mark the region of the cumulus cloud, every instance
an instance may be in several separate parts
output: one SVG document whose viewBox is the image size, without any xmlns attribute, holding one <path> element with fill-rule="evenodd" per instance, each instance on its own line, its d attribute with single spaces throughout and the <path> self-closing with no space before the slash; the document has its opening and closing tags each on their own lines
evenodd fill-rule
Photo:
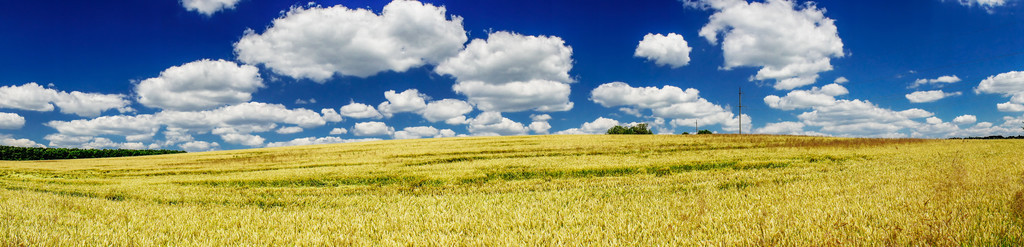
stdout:
<svg viewBox="0 0 1024 247">
<path fill-rule="evenodd" d="M 428 121 L 433 122 L 444 121 L 449 124 L 463 124 L 467 121 L 464 115 L 472 111 L 473 107 L 465 101 L 453 99 L 442 99 L 444 100 L 433 101 L 426 105 L 420 113 L 422 117 Z"/>
<path fill-rule="evenodd" d="M 395 139 L 416 139 L 428 137 L 442 137 L 440 132 L 442 131 L 430 126 L 419 126 L 415 127 L 407 127 L 400 131 L 396 131 L 393 135 Z"/>
<path fill-rule="evenodd" d="M 325 144 L 346 143 L 370 141 L 382 140 L 375 138 L 353 139 L 344 139 L 337 137 L 306 137 L 304 138 L 299 138 L 284 142 L 276 142 L 268 143 L 266 147 L 279 147 L 290 146 L 313 145 Z"/>
<path fill-rule="evenodd" d="M 976 122 L 977 120 L 976 116 L 972 115 L 963 115 L 956 117 L 953 121 L 953 123 L 955 123 L 959 125 L 971 124 Z"/>
<path fill-rule="evenodd" d="M 307 128 L 323 126 L 327 123 L 319 113 L 306 109 L 288 109 L 282 105 L 251 102 L 204 111 L 192 112 L 164 111 L 154 114 L 143 114 L 132 116 L 118 115 L 68 121 L 52 121 L 44 124 L 57 130 L 61 136 L 72 137 L 79 139 L 59 138 L 63 140 L 80 140 L 63 146 L 88 143 L 98 136 L 124 136 L 127 141 L 140 141 L 152 139 L 162 126 L 166 126 L 165 136 L 167 140 L 163 145 L 169 145 L 193 140 L 189 133 L 211 133 L 219 136 L 227 142 L 252 146 L 256 146 L 263 143 L 262 137 L 249 134 L 271 131 L 278 127 L 278 124 L 287 124 Z"/>
<path fill-rule="evenodd" d="M 264 86 L 258 70 L 255 66 L 247 65 L 239 65 L 233 62 L 222 60 L 211 60 L 205 59 L 177 66 L 173 66 L 161 72 L 159 77 L 151 78 L 139 82 L 135 87 L 138 102 L 149 107 L 180 111 L 188 111 L 205 110 L 227 105 L 242 103 L 250 101 L 253 93 Z"/>
<path fill-rule="evenodd" d="M 997 104 L 997 110 L 1001 111 L 1002 112 L 1020 112 L 1024 111 L 1024 104 L 1018 104 L 1010 102 L 1005 102 L 1007 103 L 1001 103 Z"/>
<path fill-rule="evenodd" d="M 684 90 L 674 86 L 666 85 L 661 88 L 653 87 L 634 87 L 622 82 L 613 82 L 600 85 L 591 92 L 591 100 L 605 107 L 627 106 L 630 111 L 636 110 L 639 115 L 639 109 L 649 109 L 653 117 L 668 119 L 672 119 L 671 123 L 675 126 L 691 126 L 695 120 L 704 125 L 722 125 L 723 130 L 732 131 L 738 130 L 739 120 L 733 113 L 718 105 L 714 104 L 699 96 L 699 91 L 691 88 Z M 744 114 L 743 118 L 744 126 L 750 127 L 750 118 Z"/>
<path fill-rule="evenodd" d="M 379 119 L 383 117 L 383 115 L 371 106 L 364 104 L 352 102 L 351 103 L 340 108 L 339 114 L 346 117 L 355 118 L 368 118 Z"/>
<path fill-rule="evenodd" d="M 528 110 L 549 111 L 568 111 L 574 106 L 569 100 L 570 84 L 575 81 L 568 75 L 572 67 L 572 49 L 561 38 L 552 36 L 530 36 L 501 31 L 490 33 L 487 40 L 474 39 L 463 51 L 439 64 L 435 69 L 438 74 L 454 76 L 458 83 L 452 87 L 456 92 L 467 96 L 470 102 L 483 111 L 515 112 Z"/>
<path fill-rule="evenodd" d="M 473 135 L 480 136 L 497 136 L 520 135 L 525 135 L 528 133 L 529 129 L 521 123 L 516 122 L 510 119 L 503 117 L 500 112 L 484 112 L 469 121 L 468 131 Z"/>
<path fill-rule="evenodd" d="M 775 109 L 788 110 L 811 108 L 817 106 L 826 106 L 834 104 L 836 101 L 835 97 L 848 94 L 849 92 L 846 88 L 841 85 L 833 83 L 820 87 L 814 87 L 810 90 L 795 90 L 790 92 L 785 96 L 781 97 L 774 95 L 769 95 L 764 98 L 764 102 L 770 107 Z"/>
<path fill-rule="evenodd" d="M 348 133 L 348 130 L 344 128 L 333 128 L 330 132 L 329 134 L 332 135 L 343 135 Z"/>
<path fill-rule="evenodd" d="M 165 111 L 155 114 L 159 122 L 172 127 L 205 130 L 222 127 L 232 128 L 244 132 L 262 132 L 269 131 L 275 128 L 277 123 L 296 125 L 305 128 L 319 127 L 325 125 L 327 121 L 318 113 L 304 108 L 288 109 L 284 105 L 253 102 L 223 107 L 211 110 L 196 112 L 185 112 Z"/>
<path fill-rule="evenodd" d="M 835 104 L 815 107 L 813 111 L 802 113 L 797 117 L 807 125 L 821 127 L 821 132 L 834 133 L 842 135 L 888 137 L 899 137 L 903 136 L 898 131 L 902 129 L 915 127 L 920 124 L 911 119 L 918 118 L 925 118 L 934 114 L 920 109 L 913 109 L 902 111 L 895 111 L 879 107 L 869 101 L 855 100 L 838 100 Z"/>
<path fill-rule="evenodd" d="M 825 17 L 823 9 L 819 9 L 811 3 L 798 6 L 791 0 L 772 0 L 749 3 L 743 0 L 719 0 L 702 3 L 717 11 L 710 18 L 709 22 L 700 30 L 699 35 L 713 44 L 721 43 L 725 59 L 724 69 L 731 69 L 737 67 L 762 67 L 754 77 L 758 80 L 775 80 L 774 89 L 787 90 L 812 84 L 818 79 L 818 73 L 833 70 L 830 59 L 844 56 L 842 40 L 838 36 L 837 28 L 832 19 Z"/>
<path fill-rule="evenodd" d="M 843 84 L 849 82 L 849 81 L 850 80 L 845 77 L 839 77 L 834 80 L 835 85 L 836 84 Z"/>
<path fill-rule="evenodd" d="M 215 150 L 220 147 L 220 144 L 216 142 L 196 141 L 189 141 L 191 142 L 181 143 L 178 147 L 188 152 L 198 152 L 211 151 Z"/>
<path fill-rule="evenodd" d="M 947 97 L 958 96 L 962 94 L 961 92 L 952 92 L 948 93 L 941 90 L 932 90 L 930 91 L 916 91 L 912 93 L 904 95 L 908 100 L 913 103 L 925 103 L 937 101 Z"/>
<path fill-rule="evenodd" d="M 233 128 L 222 127 L 215 129 L 210 133 L 218 135 L 226 142 L 230 143 L 243 145 L 248 146 L 255 147 L 263 145 L 265 138 L 257 135 L 246 133 L 237 129 Z"/>
<path fill-rule="evenodd" d="M 1005 6 L 1008 0 L 955 0 L 962 5 L 970 7 L 978 6 L 985 9 L 990 13 L 992 13 L 995 7 Z"/>
<path fill-rule="evenodd" d="M 181 0 L 181 3 L 186 10 L 191 11 L 197 12 L 207 16 L 211 16 L 215 13 L 223 10 L 230 9 L 234 9 L 236 5 L 240 0 Z"/>
<path fill-rule="evenodd" d="M 283 16 L 274 20 L 272 26 L 260 34 L 249 29 L 234 46 L 239 60 L 251 64 L 263 64 L 275 72 L 295 78 L 307 78 L 322 83 L 336 74 L 365 78 L 386 71 L 401 72 L 430 63 L 435 64 L 458 53 L 468 39 L 460 17 L 452 16 L 449 20 L 445 8 L 414 1 L 393 1 L 384 7 L 379 15 L 367 9 L 349 9 L 341 5 L 329 7 L 312 6 L 308 7 L 294 7 Z"/>
<path fill-rule="evenodd" d="M 47 147 L 41 144 L 40 144 L 28 139 L 20 139 L 14 138 L 8 135 L 0 135 L 0 145 L 4 146 L 27 147 Z"/>
<path fill-rule="evenodd" d="M 416 89 L 409 89 L 397 94 L 394 90 L 386 91 L 384 94 L 387 101 L 381 103 L 377 108 L 382 115 L 389 118 L 393 116 L 394 113 L 409 112 L 417 112 L 423 110 L 427 106 L 426 101 L 430 98 L 426 95 L 421 93 Z"/>
<path fill-rule="evenodd" d="M 688 65 L 690 59 L 689 54 L 691 50 L 686 40 L 681 35 L 674 33 L 670 33 L 667 35 L 649 33 L 639 43 L 633 56 L 645 58 L 649 61 L 654 61 L 657 66 L 669 66 L 672 68 L 676 68 Z"/>
<path fill-rule="evenodd" d="M 91 119 L 82 119 L 67 121 L 50 121 L 44 125 L 54 128 L 61 134 L 75 136 L 98 136 L 103 135 L 126 136 L 154 136 L 160 128 L 160 124 L 154 116 L 146 114 L 145 115 L 129 116 L 120 115 L 112 116 L 104 116 Z"/>
<path fill-rule="evenodd" d="M 97 149 L 145 149 L 148 147 L 140 142 L 115 142 L 107 138 L 100 137 L 78 136 L 72 136 L 57 134 L 51 134 L 44 137 L 44 139 L 49 140 L 49 147 L 74 148 Z"/>
<path fill-rule="evenodd" d="M 527 127 L 536 134 L 548 134 L 551 126 L 548 122 L 551 118 L 551 116 L 547 114 L 542 114 L 538 115 L 531 115 L 532 123 Z"/>
<path fill-rule="evenodd" d="M 532 80 L 523 82 L 512 82 L 501 84 L 491 84 L 480 81 L 471 81 L 458 83 L 452 87 L 456 92 L 466 95 L 471 103 L 481 110 L 486 111 L 515 112 L 534 110 L 547 112 L 566 111 L 571 110 L 574 104 L 567 100 L 571 91 L 569 84 L 543 80 Z"/>
<path fill-rule="evenodd" d="M 764 134 L 789 135 L 797 135 L 820 136 L 824 136 L 825 134 L 809 131 L 804 131 L 805 124 L 800 122 L 796 122 L 784 121 L 785 122 L 770 123 L 761 128 L 755 129 L 753 133 Z"/>
<path fill-rule="evenodd" d="M 1006 97 L 1011 97 L 1010 101 L 998 104 L 997 110 L 1007 112 L 1015 112 L 1024 111 L 1024 71 L 1012 71 L 988 77 L 981 81 L 975 89 L 975 93 L 979 94 L 983 93 L 1000 94 Z"/>
<path fill-rule="evenodd" d="M 352 131 L 354 135 L 359 136 L 377 136 L 390 135 L 394 132 L 394 128 L 388 126 L 382 122 L 370 121 L 372 122 L 365 122 L 357 123 L 352 127 Z"/>
<path fill-rule="evenodd" d="M 555 134 L 603 134 L 607 132 L 607 130 L 617 125 L 621 125 L 619 121 L 608 118 L 600 117 L 591 122 L 586 122 L 582 124 L 580 128 L 573 128 L 557 132 Z"/>
<path fill-rule="evenodd" d="M 103 112 L 112 109 L 116 109 L 122 113 L 134 111 L 130 106 L 131 102 L 123 94 L 111 94 L 85 93 L 77 91 L 68 92 L 45 88 L 35 83 L 27 83 L 20 86 L 6 86 L 0 87 L 0 108 L 8 108 L 44 112 L 53 111 L 56 105 L 62 113 L 89 117 L 98 116 Z"/>
<path fill-rule="evenodd" d="M 300 127 L 294 126 L 290 126 L 292 127 L 282 127 L 277 130 L 276 133 L 281 134 L 293 134 L 302 132 L 304 129 Z"/>
<path fill-rule="evenodd" d="M 0 112 L 0 129 L 19 129 L 23 127 L 25 123 L 25 118 L 15 113 L 8 113 Z"/>
<path fill-rule="evenodd" d="M 942 76 L 938 78 L 932 79 L 918 79 L 908 88 L 916 88 L 925 85 L 936 85 L 940 87 L 945 84 L 949 84 L 956 83 L 961 81 L 961 79 L 955 75 L 948 75 L 946 76 Z"/>
<path fill-rule="evenodd" d="M 325 121 L 330 122 L 341 122 L 343 119 L 341 115 L 336 111 L 333 109 L 327 108 L 321 109 L 321 113 Z"/>
</svg>

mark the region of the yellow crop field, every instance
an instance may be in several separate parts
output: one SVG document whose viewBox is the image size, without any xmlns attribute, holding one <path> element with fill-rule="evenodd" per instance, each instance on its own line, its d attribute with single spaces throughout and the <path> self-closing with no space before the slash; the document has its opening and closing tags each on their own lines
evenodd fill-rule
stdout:
<svg viewBox="0 0 1024 247">
<path fill-rule="evenodd" d="M 551 136 L 479 137 L 384 141 L 122 158 L 51 161 L 0 162 L 0 245 L 444 245 L 927 245 L 1024 245 L 1024 140 L 965 140 L 866 139 L 751 135 Z"/>
</svg>

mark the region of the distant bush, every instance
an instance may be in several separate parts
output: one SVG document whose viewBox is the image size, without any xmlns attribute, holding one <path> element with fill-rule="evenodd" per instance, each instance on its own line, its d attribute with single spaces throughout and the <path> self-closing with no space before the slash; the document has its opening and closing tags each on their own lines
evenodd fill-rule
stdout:
<svg viewBox="0 0 1024 247">
<path fill-rule="evenodd" d="M 687 132 L 683 132 L 682 135 L 688 135 L 691 133 Z"/>
<path fill-rule="evenodd" d="M 706 130 L 700 130 L 696 133 L 699 134 L 713 134 L 710 130 L 704 129 Z"/>
<path fill-rule="evenodd" d="M 64 148 L 45 148 L 23 147 L 0 146 L 0 160 L 44 160 L 67 159 L 96 158 L 156 155 L 162 154 L 185 153 L 185 151 L 175 150 L 140 150 L 118 149 L 80 149 L 74 148 L 70 149 Z"/>
<path fill-rule="evenodd" d="M 650 130 L 648 124 L 644 123 L 639 124 L 625 127 L 617 125 L 611 128 L 607 132 L 607 134 L 654 134 Z"/>
</svg>

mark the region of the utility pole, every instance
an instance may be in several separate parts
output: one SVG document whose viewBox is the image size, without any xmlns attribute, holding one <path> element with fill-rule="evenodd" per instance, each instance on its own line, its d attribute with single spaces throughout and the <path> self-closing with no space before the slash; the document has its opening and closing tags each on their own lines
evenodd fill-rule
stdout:
<svg viewBox="0 0 1024 247">
<path fill-rule="evenodd" d="M 739 98 L 739 103 L 737 107 L 738 108 L 739 116 L 738 114 L 739 126 L 739 134 L 742 135 L 742 91 L 742 87 L 739 87 L 739 95 L 738 100 Z"/>
<path fill-rule="evenodd" d="M 698 120 L 696 118 L 695 121 L 695 132 L 693 133 L 698 134 L 699 134 Z"/>
</svg>

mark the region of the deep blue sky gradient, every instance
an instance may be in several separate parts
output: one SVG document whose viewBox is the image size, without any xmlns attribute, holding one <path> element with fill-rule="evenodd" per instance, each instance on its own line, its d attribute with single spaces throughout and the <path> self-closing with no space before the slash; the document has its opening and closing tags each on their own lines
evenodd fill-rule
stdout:
<svg viewBox="0 0 1024 247">
<path fill-rule="evenodd" d="M 735 106 L 737 87 L 744 87 L 744 113 L 752 117 L 756 128 L 770 122 L 793 121 L 802 111 L 782 111 L 769 108 L 762 100 L 766 95 L 785 95 L 786 91 L 774 90 L 769 82 L 747 81 L 759 68 L 718 69 L 724 62 L 721 46 L 711 44 L 697 34 L 713 11 L 687 8 L 676 0 L 625 1 L 591 1 L 473 0 L 423 1 L 447 7 L 448 14 L 461 16 L 470 39 L 487 37 L 488 31 L 511 31 L 527 35 L 548 35 L 561 37 L 573 50 L 574 67 L 569 73 L 576 78 L 570 99 L 576 105 L 571 111 L 551 113 L 552 132 L 576 127 L 602 116 L 625 122 L 644 120 L 589 101 L 590 91 L 601 84 L 620 80 L 636 87 L 669 85 L 700 90 L 702 97 L 722 106 Z M 243 0 L 234 8 L 209 16 L 187 11 L 175 0 L 128 1 L 7 1 L 0 8 L 0 87 L 35 82 L 65 91 L 133 94 L 133 82 L 155 77 L 164 69 L 204 58 L 236 61 L 232 45 L 250 28 L 260 33 L 292 5 L 303 5 L 307 2 L 259 0 Z M 978 7 L 963 6 L 953 1 L 925 0 L 903 1 L 849 1 L 823 0 L 816 3 L 837 26 L 847 56 L 831 60 L 835 70 L 821 73 L 816 86 L 827 84 L 841 75 L 849 79 L 850 94 L 838 98 L 869 100 L 883 108 L 898 110 L 921 108 L 946 121 L 965 114 L 977 115 L 978 120 L 1000 124 L 1003 116 L 1021 116 L 996 110 L 995 105 L 1008 100 L 996 94 L 975 94 L 973 88 L 988 76 L 1024 69 L 1024 3 L 1015 1 L 991 11 Z M 432 64 L 400 73 L 386 72 L 366 78 L 337 76 L 322 84 L 275 74 L 260 66 L 267 87 L 254 94 L 254 101 L 283 104 L 291 108 L 336 108 L 354 101 L 375 106 L 384 100 L 383 91 L 415 88 L 436 99 L 449 98 L 466 99 L 451 89 L 455 79 L 434 73 Z M 674 69 L 663 67 L 633 56 L 637 43 L 646 33 L 680 33 L 692 48 L 690 65 Z M 933 79 L 945 75 L 957 75 L 964 81 L 942 88 L 947 91 L 962 91 L 963 95 L 923 104 L 911 104 L 903 95 L 914 91 L 906 88 L 917 78 Z M 43 123 L 53 120 L 83 119 L 75 115 L 0 108 L 24 116 L 28 121 L 21 130 L 0 130 L 0 134 L 29 139 L 45 144 L 44 136 L 57 132 Z M 348 119 L 296 135 L 262 134 L 269 142 L 290 140 L 300 136 L 326 136 L 332 127 L 350 128 L 358 120 Z M 352 8 L 369 8 L 377 12 L 390 1 L 315 1 L 324 6 L 339 4 Z M 401 114 L 383 121 L 397 128 L 432 124 L 416 115 Z M 502 115 L 529 125 L 530 111 Z M 220 142 L 224 149 L 245 148 L 223 142 L 215 136 L 196 135 L 197 139 Z M 137 115 L 159 111 L 133 102 Z M 466 135 L 465 127 L 434 123 L 435 128 L 449 128 Z M 295 105 L 296 99 L 317 99 L 317 104 Z M 117 111 L 107 111 L 103 115 L 118 115 Z"/>
</svg>

